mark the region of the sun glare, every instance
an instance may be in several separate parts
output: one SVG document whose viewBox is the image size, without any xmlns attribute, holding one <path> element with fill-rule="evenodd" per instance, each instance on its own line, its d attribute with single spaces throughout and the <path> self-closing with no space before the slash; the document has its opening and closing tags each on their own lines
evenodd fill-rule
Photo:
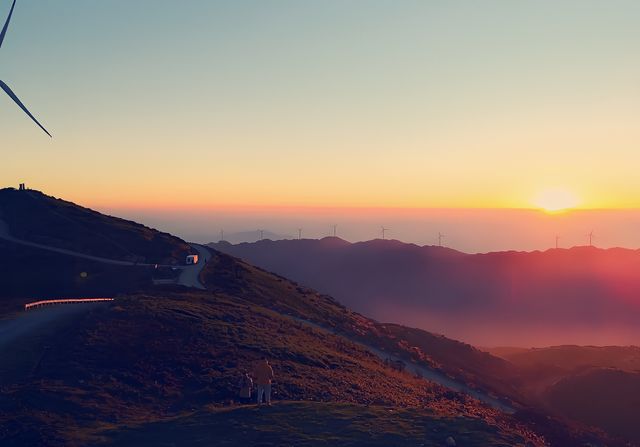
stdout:
<svg viewBox="0 0 640 447">
<path fill-rule="evenodd" d="M 537 195 L 534 201 L 534 205 L 542 209 L 547 212 L 561 212 L 576 207 L 579 203 L 579 199 L 574 194 L 567 190 L 558 188 L 557 188 L 543 190 Z"/>
</svg>

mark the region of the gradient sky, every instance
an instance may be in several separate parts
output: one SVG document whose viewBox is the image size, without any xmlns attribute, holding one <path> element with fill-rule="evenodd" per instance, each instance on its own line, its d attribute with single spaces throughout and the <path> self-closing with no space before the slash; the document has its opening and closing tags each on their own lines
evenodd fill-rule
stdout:
<svg viewBox="0 0 640 447">
<path fill-rule="evenodd" d="M 549 188 L 562 188 L 577 197 L 579 208 L 640 208 L 640 26 L 640 2 L 634 0 L 494 1 L 343 1 L 81 0 L 47 1 L 19 0 L 0 58 L 0 78 L 8 83 L 55 137 L 50 141 L 6 96 L 0 95 L 0 185 L 15 185 L 22 181 L 46 192 L 98 208 L 211 209 L 220 206 L 276 205 L 410 207 L 535 207 L 535 198 Z M 10 0 L 0 0 L 1 17 L 7 16 Z"/>
</svg>

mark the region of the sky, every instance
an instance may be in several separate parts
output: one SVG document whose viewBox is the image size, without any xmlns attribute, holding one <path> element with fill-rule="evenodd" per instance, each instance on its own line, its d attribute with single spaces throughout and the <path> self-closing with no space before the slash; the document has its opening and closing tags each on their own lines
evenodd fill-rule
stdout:
<svg viewBox="0 0 640 447">
<path fill-rule="evenodd" d="M 19 0 L 0 55 L 0 75 L 55 137 L 49 140 L 6 96 L 0 95 L 0 185 L 27 185 L 91 207 L 139 216 L 173 213 L 208 215 L 253 207 L 255 215 L 269 208 L 273 218 L 290 219 L 282 210 L 297 206 L 296 216 L 316 216 L 319 210 L 343 207 L 355 225 L 365 209 L 468 209 L 548 208 L 613 209 L 640 208 L 640 124 L 640 2 L 633 0 L 495 1 L 287 1 L 47 0 Z M 10 0 L 0 0 L 0 17 L 9 12 Z M 235 227 L 254 228 L 254 220 Z"/>
<path fill-rule="evenodd" d="M 298 238 L 298 228 L 302 238 L 321 238 L 333 235 L 333 226 L 336 225 L 336 236 L 352 242 L 365 241 L 382 237 L 382 225 L 386 228 L 385 237 L 419 245 L 443 245 L 466 253 L 479 253 L 514 250 L 521 251 L 546 250 L 555 247 L 557 235 L 559 248 L 589 245 L 589 233 L 593 232 L 592 244 L 600 248 L 623 247 L 640 249 L 640 210 L 579 210 L 561 213 L 548 213 L 537 210 L 517 209 L 424 209 L 402 208 L 288 208 L 256 207 L 202 210 L 112 209 L 107 207 L 100 210 L 107 213 L 141 221 L 151 226 L 180 236 L 187 240 L 201 243 L 216 242 L 222 238 L 230 243 L 255 242 L 261 236 L 272 240 Z M 439 233 L 444 235 L 441 241 L 438 237 Z"/>
</svg>

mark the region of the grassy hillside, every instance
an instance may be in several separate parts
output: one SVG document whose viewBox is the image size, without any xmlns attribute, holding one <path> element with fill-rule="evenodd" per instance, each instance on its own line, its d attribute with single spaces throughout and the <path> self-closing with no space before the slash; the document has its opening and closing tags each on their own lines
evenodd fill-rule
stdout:
<svg viewBox="0 0 640 447">
<path fill-rule="evenodd" d="M 574 445 L 583 436 L 589 439 L 582 428 L 577 428 L 572 433 L 565 424 L 553 420 L 538 410 L 531 411 L 529 397 L 523 388 L 529 378 L 527 370 L 522 370 L 508 362 L 481 351 L 469 345 L 418 329 L 376 322 L 346 308 L 328 296 L 246 263 L 231 256 L 216 252 L 202 274 L 202 281 L 215 293 L 228 293 L 273 309 L 280 313 L 299 319 L 312 322 L 355 341 L 361 341 L 404 359 L 408 364 L 421 363 L 468 384 L 473 388 L 488 390 L 499 396 L 507 396 L 517 402 L 525 403 L 517 418 L 555 441 L 555 445 Z M 609 440 L 609 445 L 617 445 Z"/>
<path fill-rule="evenodd" d="M 36 243 L 75 251 L 100 257 L 137 262 L 171 264 L 182 264 L 191 247 L 183 241 L 169 234 L 160 232 L 131 221 L 105 215 L 63 200 L 48 196 L 38 191 L 20 191 L 10 188 L 0 189 L 0 220 L 5 223 L 13 237 Z"/>
<path fill-rule="evenodd" d="M 469 345 L 421 330 L 392 324 L 382 324 L 351 311 L 337 302 L 332 298 L 251 265 L 225 254 L 216 253 L 202 274 L 203 282 L 213 291 L 230 291 L 235 295 L 272 307 L 283 313 L 307 320 L 333 330 L 350 338 L 378 346 L 387 352 L 410 362 L 421 362 L 475 387 L 479 386 L 514 398 L 519 395 L 517 389 L 519 371 L 507 362 L 476 349 Z"/>
<path fill-rule="evenodd" d="M 430 410 L 418 408 L 402 408 L 335 403 L 284 402 L 266 410 L 253 407 L 229 408 L 211 408 L 168 421 L 146 424 L 112 434 L 107 432 L 107 445 L 139 447 L 148 447 L 174 446 L 176 439 L 191 447 L 219 445 L 257 445 L 265 447 L 294 446 L 298 447 L 329 446 L 413 447 L 417 446 L 432 447 L 445 446 L 447 438 L 452 437 L 459 446 L 524 446 L 522 437 L 491 423 L 467 417 L 442 417 Z"/>
<path fill-rule="evenodd" d="M 419 379 L 387 368 L 378 358 L 357 345 L 323 331 L 316 330 L 251 301 L 220 294 L 168 291 L 159 295 L 139 295 L 118 299 L 113 305 L 96 309 L 76 318 L 73 325 L 25 342 L 19 352 L 33 352 L 30 365 L 21 355 L 21 370 L 30 372 L 24 376 L 5 364 L 1 370 L 4 387 L 0 396 L 0 424 L 3 429 L 0 439 L 4 445 L 17 445 L 26 441 L 51 445 L 85 445 L 117 434 L 127 427 L 161 421 L 207 409 L 209 405 L 228 405 L 236 396 L 236 385 L 241 371 L 248 369 L 262 354 L 270 357 L 276 373 L 275 399 L 321 402 L 348 402 L 360 405 L 384 405 L 396 408 L 419 408 L 437 418 L 459 418 L 474 427 L 485 426 L 485 435 L 502 432 L 523 441 L 532 436 L 516 421 L 465 397 Z"/>
<path fill-rule="evenodd" d="M 555 347 L 505 351 L 502 355 L 522 371 L 522 391 L 545 406 L 548 411 L 589 425 L 601 427 L 611 433 L 640 443 L 640 431 L 636 422 L 636 415 L 640 399 L 640 348 L 633 346 L 553 346 Z"/>
<path fill-rule="evenodd" d="M 502 359 L 481 351 L 470 345 L 419 329 L 411 328 L 394 324 L 376 324 L 379 341 L 390 340 L 394 345 L 387 348 L 395 351 L 404 350 L 410 353 L 420 352 L 420 357 L 430 362 L 435 368 L 440 369 L 472 386 L 479 386 L 495 392 L 499 395 L 509 396 L 515 399 L 522 399 L 520 388 L 522 382 L 521 371 L 510 363 Z"/>
<path fill-rule="evenodd" d="M 300 433 L 299 445 L 322 445 L 339 440 L 348 445 L 362 445 L 362 430 L 371 431 L 374 442 L 422 443 L 442 441 L 443 430 L 469 445 L 550 445 L 569 446 L 604 439 L 602 435 L 561 423 L 522 407 L 516 414 L 505 414 L 474 399 L 408 373 L 394 370 L 360 343 L 445 372 L 476 387 L 497 391 L 499 379 L 489 377 L 508 364 L 463 344 L 419 331 L 378 323 L 353 312 L 327 296 L 217 252 L 200 275 L 209 290 L 196 291 L 174 286 L 147 289 L 138 293 L 118 296 L 112 303 L 86 308 L 63 320 L 54 320 L 26 336 L 0 346 L 0 445 L 80 446 L 101 444 L 157 445 L 159 433 L 166 434 L 166 445 L 183 445 L 185 426 L 202 435 L 201 440 L 216 439 L 225 429 L 227 442 L 235 442 L 230 427 L 246 430 L 236 419 L 254 414 L 235 405 L 239 375 L 266 354 L 276 371 L 275 401 L 295 401 L 270 414 L 259 413 L 251 433 L 256 445 L 278 445 L 285 433 Z M 349 414 L 362 414 L 362 420 L 346 427 L 344 421 Z M 383 436 L 377 432 L 393 423 L 402 424 Z M 326 432 L 331 427 L 344 427 L 340 438 Z M 36 272 L 47 276 L 46 256 Z M 315 429 L 310 432 L 304 416 L 314 421 Z M 75 278 L 77 265 L 64 267 Z M 433 438 L 424 435 L 435 428 Z M 91 271 L 87 278 L 101 276 Z"/>
<path fill-rule="evenodd" d="M 638 424 L 638 410 L 640 406 L 640 373 L 630 372 L 606 368 L 594 368 L 567 376 L 548 388 L 543 395 L 543 399 L 552 410 L 574 420 L 580 421 L 589 425 L 601 427 L 611 434 L 629 439 L 636 445 L 640 445 L 640 428 Z"/>
</svg>

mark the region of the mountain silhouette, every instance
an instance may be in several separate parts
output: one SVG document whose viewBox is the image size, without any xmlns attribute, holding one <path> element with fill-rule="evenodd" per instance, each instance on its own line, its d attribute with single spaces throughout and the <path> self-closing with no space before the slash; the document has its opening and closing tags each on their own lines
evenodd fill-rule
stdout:
<svg viewBox="0 0 640 447">
<path fill-rule="evenodd" d="M 57 199 L 34 190 L 20 190 L 6 188 L 0 190 L 0 268 L 2 283 L 0 290 L 0 308 L 13 305 L 22 298 L 46 298 L 86 296 L 113 296 L 118 293 L 140 289 L 150 286 L 154 277 L 170 277 L 174 274 L 169 267 L 153 268 L 153 264 L 182 265 L 187 254 L 192 253 L 192 248 L 181 239 L 130 221 L 105 215 L 63 200 Z"/>
<path fill-rule="evenodd" d="M 531 252 L 500 252 L 481 254 L 467 254 L 443 247 L 421 246 L 390 240 L 378 240 L 356 243 L 328 238 L 319 240 L 264 241 L 240 244 L 211 244 L 211 246 L 266 269 L 288 277 L 335 297 L 353 309 L 375 318 L 426 329 L 482 346 L 544 346 L 558 344 L 634 344 L 640 340 L 640 328 L 636 323 L 640 317 L 640 303 L 637 299 L 640 289 L 640 251 L 620 248 L 604 250 L 593 247 L 579 247 Z"/>
</svg>

